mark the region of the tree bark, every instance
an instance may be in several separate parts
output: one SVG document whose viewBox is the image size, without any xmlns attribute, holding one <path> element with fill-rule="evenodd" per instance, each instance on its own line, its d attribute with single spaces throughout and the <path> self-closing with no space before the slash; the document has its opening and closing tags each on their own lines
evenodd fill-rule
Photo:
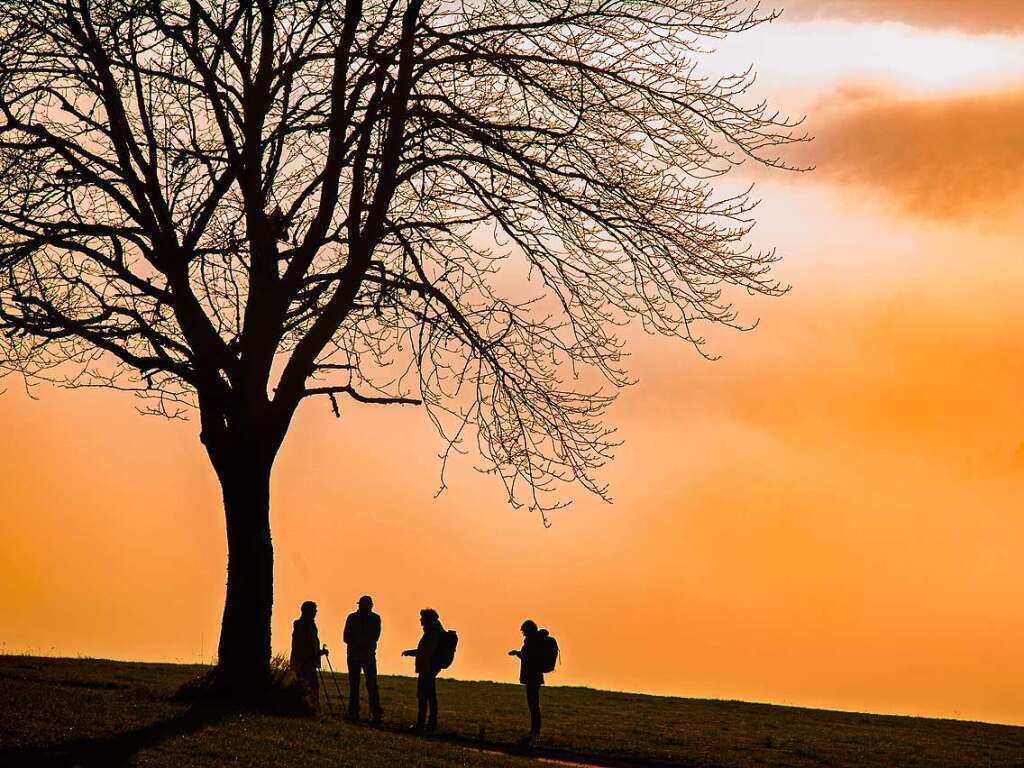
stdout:
<svg viewBox="0 0 1024 768">
<path fill-rule="evenodd" d="M 222 487 L 226 520 L 228 555 L 227 589 L 218 652 L 218 683 L 224 693 L 250 699 L 264 687 L 268 679 L 271 656 L 271 621 L 273 601 L 273 549 L 270 526 L 270 479 L 272 463 L 243 449 L 220 459 L 218 473 Z"/>
</svg>

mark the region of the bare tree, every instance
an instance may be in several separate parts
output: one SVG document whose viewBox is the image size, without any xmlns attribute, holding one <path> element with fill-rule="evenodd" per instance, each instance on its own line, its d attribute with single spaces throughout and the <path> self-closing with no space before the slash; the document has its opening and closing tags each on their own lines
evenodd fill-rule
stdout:
<svg viewBox="0 0 1024 768">
<path fill-rule="evenodd" d="M 505 484 L 510 502 L 551 510 L 561 484 L 574 481 L 603 496 L 595 471 L 609 458 L 614 439 L 600 419 L 616 388 L 626 383 L 616 331 L 628 322 L 702 346 L 701 325 L 739 323 L 729 300 L 730 287 L 777 295 L 782 289 L 768 274 L 775 257 L 746 245 L 752 205 L 747 194 L 720 194 L 713 181 L 744 159 L 778 165 L 773 149 L 795 139 L 794 124 L 746 98 L 752 73 L 709 78 L 698 67 L 707 43 L 772 18 L 728 0 L 345 0 L 153 0 L 0 0 L 0 359 L 7 370 L 69 386 L 107 386 L 137 391 L 151 412 L 177 418 L 198 409 L 203 443 L 223 489 L 228 545 L 228 579 L 217 670 L 225 690 L 249 694 L 263 679 L 270 659 L 273 559 L 269 514 L 271 467 L 301 401 L 322 396 L 338 414 L 340 402 L 420 404 L 440 431 L 446 451 L 473 440 L 486 464 Z"/>
</svg>

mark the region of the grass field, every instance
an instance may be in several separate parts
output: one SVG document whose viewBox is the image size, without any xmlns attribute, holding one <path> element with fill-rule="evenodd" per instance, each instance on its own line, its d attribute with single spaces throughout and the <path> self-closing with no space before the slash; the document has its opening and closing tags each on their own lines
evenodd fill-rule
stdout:
<svg viewBox="0 0 1024 768">
<path fill-rule="evenodd" d="M 168 701 L 175 688 L 203 670 L 193 666 L 8 656 L 0 658 L 0 767 L 95 766 L 263 766 L 279 768 L 329 766 L 462 768 L 480 766 L 549 766 L 563 763 L 602 766 L 869 766 L 879 768 L 926 766 L 1024 767 L 1024 728 L 954 721 L 868 715 L 722 701 L 677 699 L 554 686 L 542 691 L 546 732 L 531 748 L 515 747 L 528 722 L 522 688 L 516 685 L 439 680 L 440 725 L 437 737 L 419 737 L 399 732 L 415 718 L 414 679 L 403 677 L 381 677 L 381 693 L 387 719 L 381 728 L 349 724 L 327 715 L 311 719 L 188 707 Z"/>
</svg>

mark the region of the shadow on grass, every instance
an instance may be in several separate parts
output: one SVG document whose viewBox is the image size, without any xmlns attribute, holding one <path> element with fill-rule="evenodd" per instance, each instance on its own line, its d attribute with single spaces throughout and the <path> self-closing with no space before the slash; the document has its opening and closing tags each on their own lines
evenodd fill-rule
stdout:
<svg viewBox="0 0 1024 768">
<path fill-rule="evenodd" d="M 176 737 L 194 734 L 227 718 L 237 711 L 221 706 L 197 705 L 169 718 L 126 731 L 99 737 L 75 739 L 63 742 L 0 750 L 0 766 L 15 768 L 27 767 L 56 768 L 116 768 L 130 765 L 135 755 L 140 751 Z"/>
</svg>

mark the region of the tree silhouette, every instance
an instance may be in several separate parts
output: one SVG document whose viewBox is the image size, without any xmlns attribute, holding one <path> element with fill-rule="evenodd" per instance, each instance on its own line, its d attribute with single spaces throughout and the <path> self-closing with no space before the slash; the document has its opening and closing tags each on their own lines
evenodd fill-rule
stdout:
<svg viewBox="0 0 1024 768">
<path fill-rule="evenodd" d="M 776 256 L 746 246 L 752 204 L 747 194 L 719 194 L 713 181 L 745 158 L 778 165 L 772 148 L 797 139 L 792 123 L 745 97 L 752 73 L 708 78 L 697 69 L 705 43 L 769 20 L 729 0 L 281 0 L 0 0 L 0 359 L 7 370 L 69 386 L 106 386 L 137 391 L 149 412 L 177 418 L 198 409 L 202 440 L 223 490 L 228 546 L 228 577 L 217 670 L 223 689 L 246 694 L 263 681 L 270 657 L 273 560 L 269 515 L 270 471 L 296 409 L 308 397 L 375 403 L 420 404 L 439 430 L 446 451 L 472 440 L 515 504 L 552 509 L 563 481 L 605 494 L 594 473 L 610 455 L 614 437 L 600 419 L 616 388 L 627 383 L 616 330 L 630 321 L 701 346 L 700 327 L 712 322 L 740 326 L 729 300 L 730 286 L 770 295 L 783 290 L 768 274 Z"/>
</svg>

